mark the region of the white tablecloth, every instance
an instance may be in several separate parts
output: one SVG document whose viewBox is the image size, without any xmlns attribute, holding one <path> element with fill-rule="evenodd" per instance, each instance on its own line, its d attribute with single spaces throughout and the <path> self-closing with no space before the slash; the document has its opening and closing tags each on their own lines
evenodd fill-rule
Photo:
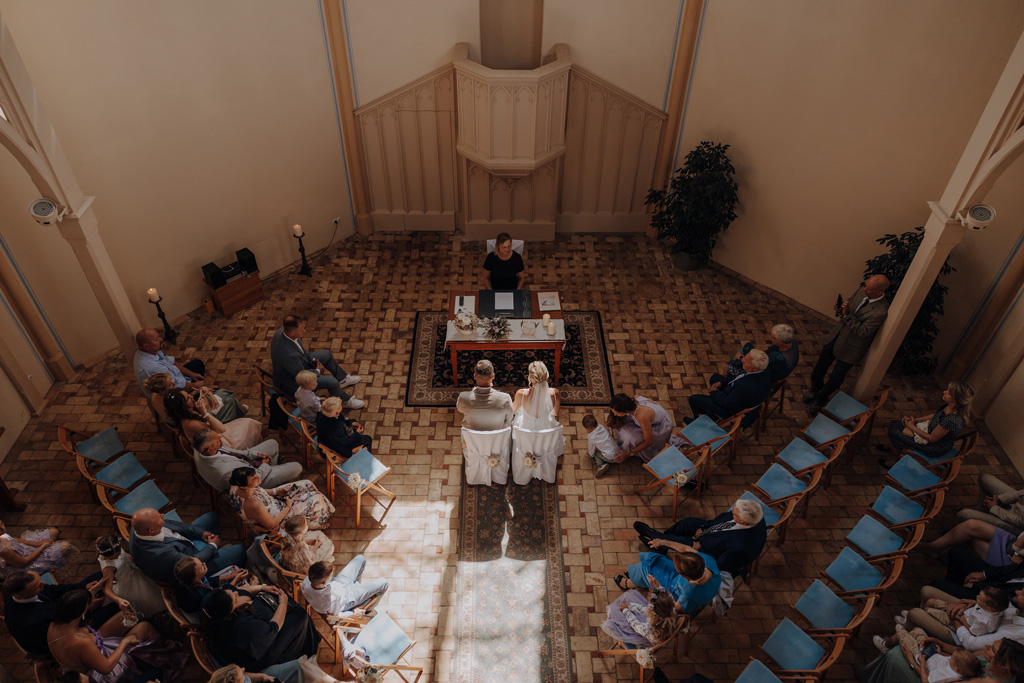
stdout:
<svg viewBox="0 0 1024 683">
<path fill-rule="evenodd" d="M 548 342 L 559 341 L 563 342 L 566 340 L 564 322 L 560 319 L 552 319 L 556 327 L 556 335 L 549 335 L 542 325 L 542 319 L 533 319 L 529 322 L 538 323 L 534 336 L 523 336 L 521 324 L 526 320 L 512 319 L 510 323 L 510 333 L 506 341 L 515 342 Z M 485 336 L 482 330 L 476 329 L 472 334 L 465 334 L 456 329 L 453 320 L 448 320 L 445 343 L 454 342 L 485 342 L 489 341 Z"/>
</svg>

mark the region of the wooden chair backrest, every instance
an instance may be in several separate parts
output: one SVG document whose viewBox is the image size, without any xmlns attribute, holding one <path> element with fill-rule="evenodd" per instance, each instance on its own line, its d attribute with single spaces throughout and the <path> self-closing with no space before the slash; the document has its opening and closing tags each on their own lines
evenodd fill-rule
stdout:
<svg viewBox="0 0 1024 683">
<path fill-rule="evenodd" d="M 193 653 L 196 659 L 205 672 L 212 675 L 218 668 L 209 653 L 205 643 L 200 634 L 195 630 L 190 630 L 188 634 Z"/>
<path fill-rule="evenodd" d="M 188 632 L 196 630 L 197 626 L 188 619 L 178 605 L 172 588 L 165 585 L 158 585 L 163 601 L 168 612 L 181 628 Z"/>
</svg>

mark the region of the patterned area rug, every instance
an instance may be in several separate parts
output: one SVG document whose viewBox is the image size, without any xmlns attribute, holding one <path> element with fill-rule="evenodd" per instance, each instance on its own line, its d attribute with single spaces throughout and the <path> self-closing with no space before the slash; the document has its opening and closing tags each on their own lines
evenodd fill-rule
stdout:
<svg viewBox="0 0 1024 683">
<path fill-rule="evenodd" d="M 534 479 L 528 486 L 516 486 L 509 477 L 509 488 L 462 485 L 456 616 L 455 680 L 464 683 L 570 683 L 572 679 L 572 658 L 570 652 L 557 486 Z"/>
<path fill-rule="evenodd" d="M 554 369 L 554 350 L 491 350 L 479 352 L 459 352 L 458 357 L 460 387 L 453 387 L 450 351 L 444 346 L 447 318 L 445 312 L 418 312 L 416 320 L 406 400 L 406 406 L 442 407 L 455 405 L 459 392 L 472 387 L 472 368 L 482 357 L 491 360 L 496 368 L 494 387 L 514 395 L 516 390 L 527 386 L 528 365 L 535 360 L 543 360 L 553 375 Z M 607 406 L 613 394 L 603 336 L 600 314 L 592 311 L 565 311 L 566 344 L 562 351 L 559 387 L 564 405 L 590 405 Z"/>
</svg>

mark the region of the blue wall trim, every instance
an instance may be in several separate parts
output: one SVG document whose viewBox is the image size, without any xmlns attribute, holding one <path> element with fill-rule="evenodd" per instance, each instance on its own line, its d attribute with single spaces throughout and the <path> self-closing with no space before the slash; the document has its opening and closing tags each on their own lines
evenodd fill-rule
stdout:
<svg viewBox="0 0 1024 683">
<path fill-rule="evenodd" d="M 707 10 L 707 0 L 700 0 L 702 3 L 701 18 L 694 53 L 693 63 L 688 77 L 689 81 L 683 113 L 678 133 L 676 154 L 673 161 L 673 172 L 679 161 L 679 153 L 683 138 L 690 100 L 692 93 L 692 85 L 697 66 L 700 46 L 702 38 L 703 28 Z"/>
<path fill-rule="evenodd" d="M 71 367 L 75 367 L 75 363 L 58 334 L 52 325 L 20 268 L 17 262 L 2 235 L 0 235 L 0 245 L 12 266 L 26 292 L 27 292 L 32 301 L 33 305 L 60 349 L 64 357 Z M 34 345 L 30 341 L 30 345 L 34 350 Z M 51 375 L 51 381 L 54 379 Z"/>
<path fill-rule="evenodd" d="M 335 108 L 338 137 L 343 155 L 347 193 L 353 230 L 356 228 L 356 221 L 349 169 L 347 163 L 347 156 L 341 120 L 341 114 L 338 104 L 338 99 L 332 61 L 330 56 L 331 51 L 322 4 L 318 3 L 323 38 L 333 102 Z M 345 23 L 346 39 L 348 34 L 347 17 Z M 349 54 L 349 62 L 351 67 L 351 53 Z M 342 7 L 344 12 L 344 1 Z"/>
<path fill-rule="evenodd" d="M 667 111 L 668 102 L 671 84 L 673 76 L 675 63 L 675 57 L 678 46 L 678 40 L 682 22 L 684 5 L 686 0 L 680 0 L 673 45 L 670 55 L 669 71 L 663 101 L 662 111 Z"/>
</svg>

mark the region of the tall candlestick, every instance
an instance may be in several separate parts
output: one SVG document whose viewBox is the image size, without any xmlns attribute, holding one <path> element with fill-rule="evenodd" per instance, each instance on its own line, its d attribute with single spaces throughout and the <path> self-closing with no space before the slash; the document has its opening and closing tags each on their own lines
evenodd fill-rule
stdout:
<svg viewBox="0 0 1024 683">
<path fill-rule="evenodd" d="M 301 225 L 297 224 L 296 224 L 292 226 L 294 237 L 298 237 L 302 236 L 303 233 Z"/>
</svg>

